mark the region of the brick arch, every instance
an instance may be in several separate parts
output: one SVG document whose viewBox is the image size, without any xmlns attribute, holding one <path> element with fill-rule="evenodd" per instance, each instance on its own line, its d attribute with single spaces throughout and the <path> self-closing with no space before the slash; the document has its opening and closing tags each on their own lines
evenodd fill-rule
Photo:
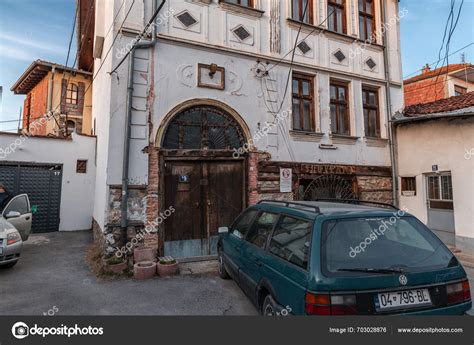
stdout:
<svg viewBox="0 0 474 345">
<path fill-rule="evenodd" d="M 207 106 L 211 106 L 220 110 L 232 118 L 242 131 L 244 143 L 248 143 L 251 137 L 251 133 L 246 123 L 239 113 L 225 103 L 212 99 L 204 99 L 192 99 L 184 102 L 178 105 L 168 112 L 166 116 L 162 120 L 157 132 L 155 140 L 155 148 L 161 149 L 169 125 L 177 115 L 194 107 Z"/>
</svg>

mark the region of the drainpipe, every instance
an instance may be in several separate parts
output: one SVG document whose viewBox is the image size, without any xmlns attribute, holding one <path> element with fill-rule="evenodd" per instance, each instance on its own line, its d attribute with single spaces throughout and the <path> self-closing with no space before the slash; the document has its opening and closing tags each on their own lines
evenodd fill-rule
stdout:
<svg viewBox="0 0 474 345">
<path fill-rule="evenodd" d="M 157 32 L 156 25 L 152 24 L 153 26 L 151 42 L 140 42 L 135 45 L 130 52 L 129 56 L 128 69 L 127 92 L 127 105 L 125 121 L 124 142 L 123 162 L 122 171 L 122 192 L 121 215 L 121 228 L 126 231 L 128 224 L 128 220 L 127 216 L 128 210 L 128 200 L 129 192 L 128 188 L 129 168 L 130 146 L 131 116 L 133 92 L 133 76 L 135 51 L 138 49 L 144 49 L 153 48 L 158 40 L 156 40 Z M 160 5 L 158 7 L 158 0 L 153 0 L 152 5 L 152 10 L 153 14 L 151 18 L 150 23 L 154 21 L 156 17 L 166 2 L 166 0 L 162 0 Z"/>
<path fill-rule="evenodd" d="M 389 57 L 388 53 L 389 47 L 389 43 L 387 35 L 387 30 L 384 30 L 383 33 L 384 47 L 383 51 L 384 59 L 385 79 L 386 99 L 387 115 L 388 135 L 390 151 L 390 156 L 392 168 L 392 196 L 394 204 L 398 206 L 398 188 L 397 165 L 396 158 L 394 137 L 392 124 L 391 120 L 392 108 L 391 102 L 390 83 Z M 383 25 L 387 25 L 386 18 L 387 0 L 383 0 L 382 5 L 382 17 Z"/>
<path fill-rule="evenodd" d="M 51 75 L 49 82 L 48 89 L 48 103 L 47 110 L 48 108 L 48 113 L 51 114 L 53 105 L 53 92 L 54 82 L 55 70 L 55 66 L 52 66 Z"/>
</svg>

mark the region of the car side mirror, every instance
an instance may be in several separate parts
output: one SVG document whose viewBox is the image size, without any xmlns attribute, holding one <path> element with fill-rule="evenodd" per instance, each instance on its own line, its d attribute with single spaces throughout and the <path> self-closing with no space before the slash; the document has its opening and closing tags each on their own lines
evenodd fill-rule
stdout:
<svg viewBox="0 0 474 345">
<path fill-rule="evenodd" d="M 218 229 L 218 233 L 220 234 L 224 234 L 229 232 L 229 228 L 227 227 L 219 227 Z"/>
<path fill-rule="evenodd" d="M 17 211 L 11 211 L 7 213 L 5 217 L 8 219 L 11 218 L 16 218 L 21 216 L 21 213 Z"/>
</svg>

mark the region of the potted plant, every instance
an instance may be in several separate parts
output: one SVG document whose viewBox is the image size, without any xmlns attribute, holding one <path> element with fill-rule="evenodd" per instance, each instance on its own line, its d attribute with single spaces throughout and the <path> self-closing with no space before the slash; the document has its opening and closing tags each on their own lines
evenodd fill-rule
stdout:
<svg viewBox="0 0 474 345">
<path fill-rule="evenodd" d="M 173 258 L 169 256 L 165 257 L 160 257 L 157 264 L 157 272 L 160 277 L 166 277 L 173 276 L 179 274 L 179 266 L 178 261 Z"/>
<path fill-rule="evenodd" d="M 127 269 L 128 265 L 127 266 L 127 261 L 125 260 L 121 257 L 114 256 L 110 258 L 105 260 L 105 270 L 110 273 L 121 274 Z"/>
</svg>

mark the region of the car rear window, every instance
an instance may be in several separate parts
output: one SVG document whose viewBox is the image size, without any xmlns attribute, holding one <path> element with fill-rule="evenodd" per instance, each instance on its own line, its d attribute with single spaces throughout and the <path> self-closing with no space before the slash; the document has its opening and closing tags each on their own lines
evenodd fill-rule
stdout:
<svg viewBox="0 0 474 345">
<path fill-rule="evenodd" d="M 453 262 L 453 255 L 431 231 L 419 221 L 413 217 L 380 217 L 358 218 L 328 221 L 323 224 L 321 249 L 322 255 L 322 268 L 324 273 L 345 275 L 350 274 L 372 274 L 361 272 L 348 272 L 347 270 L 366 268 L 373 269 L 400 269 L 407 272 L 414 272 L 423 270 L 449 267 Z"/>
</svg>

